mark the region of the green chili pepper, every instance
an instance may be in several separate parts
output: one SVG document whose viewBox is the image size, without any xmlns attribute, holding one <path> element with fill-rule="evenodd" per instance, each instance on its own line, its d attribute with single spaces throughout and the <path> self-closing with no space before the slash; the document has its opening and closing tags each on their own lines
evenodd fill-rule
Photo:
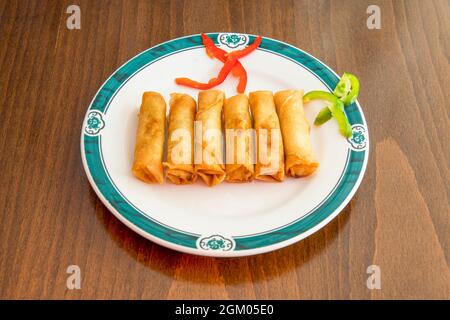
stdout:
<svg viewBox="0 0 450 320">
<path fill-rule="evenodd" d="M 338 98 L 331 93 L 323 91 L 311 91 L 309 92 L 303 96 L 303 102 L 306 103 L 313 100 L 323 100 L 329 103 L 330 104 L 337 104 L 339 100 Z"/>
<path fill-rule="evenodd" d="M 327 122 L 332 116 L 331 109 L 330 111 L 329 107 L 324 107 L 318 114 L 315 119 L 314 124 L 317 126 L 319 126 Z"/>
<path fill-rule="evenodd" d="M 352 137 L 352 129 L 349 122 L 344 110 L 344 103 L 341 101 L 339 99 L 337 104 L 334 104 L 329 107 L 331 110 L 332 115 L 336 120 L 338 122 L 340 133 L 347 138 Z"/>
<path fill-rule="evenodd" d="M 359 93 L 359 80 L 353 75 L 348 73 L 344 73 L 344 74 L 337 85 L 333 92 L 334 95 L 344 103 L 344 106 L 348 106 L 355 101 Z M 320 111 L 315 120 L 314 124 L 319 125 L 323 124 L 329 120 L 332 116 L 331 112 L 327 106 Z"/>
<path fill-rule="evenodd" d="M 352 132 L 351 127 L 345 113 L 344 108 L 353 103 L 358 97 L 360 85 L 357 77 L 349 73 L 344 73 L 334 90 L 332 94 L 322 91 L 312 91 L 306 94 L 303 99 L 305 103 L 312 100 L 323 100 L 327 102 L 327 106 L 322 109 L 316 117 L 314 124 L 319 125 L 323 124 L 333 117 L 335 117 L 338 122 L 341 134 L 347 137 L 352 137 Z"/>
<path fill-rule="evenodd" d="M 303 101 L 306 103 L 312 100 L 321 100 L 325 101 L 328 105 L 327 107 L 321 110 L 315 120 L 315 124 L 318 125 L 322 124 L 327 121 L 333 116 L 338 123 L 340 132 L 343 136 L 348 137 L 352 137 L 352 131 L 351 127 L 344 110 L 344 103 L 340 100 L 334 95 L 328 92 L 322 91 L 312 91 L 303 96 Z"/>
<path fill-rule="evenodd" d="M 349 73 L 344 73 L 336 87 L 332 93 L 339 98 L 343 102 L 346 107 L 351 104 L 357 99 L 359 92 L 360 85 L 357 77 Z"/>
<path fill-rule="evenodd" d="M 303 96 L 303 102 L 306 103 L 312 100 L 324 100 L 328 103 L 326 104 L 329 105 L 337 103 L 337 98 L 333 95 L 327 92 L 323 91 L 312 91 Z M 320 111 L 316 118 L 314 122 L 315 125 L 320 125 L 328 121 L 332 116 L 331 111 L 328 106 L 327 106 Z"/>
</svg>

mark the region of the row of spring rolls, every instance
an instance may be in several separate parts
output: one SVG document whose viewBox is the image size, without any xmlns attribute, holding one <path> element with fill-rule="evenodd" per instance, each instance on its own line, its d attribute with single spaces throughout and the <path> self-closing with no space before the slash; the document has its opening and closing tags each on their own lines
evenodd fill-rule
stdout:
<svg viewBox="0 0 450 320">
<path fill-rule="evenodd" d="M 164 183 L 164 167 L 167 180 L 175 184 L 188 184 L 194 182 L 198 176 L 209 186 L 213 186 L 225 180 L 229 182 L 246 182 L 256 179 L 266 181 L 283 181 L 286 175 L 293 177 L 300 177 L 309 175 L 317 169 L 318 163 L 312 148 L 310 136 L 310 127 L 305 116 L 302 102 L 303 90 L 284 90 L 274 94 L 270 91 L 261 91 L 251 92 L 248 98 L 243 93 L 226 99 L 224 93 L 218 90 L 200 91 L 198 98 L 198 110 L 194 99 L 187 94 L 177 93 L 171 94 L 168 124 L 167 160 L 163 162 L 166 121 L 166 104 L 162 96 L 156 92 L 144 92 L 141 104 L 132 171 L 136 177 L 148 183 Z M 224 116 L 226 160 L 223 164 L 222 119 L 222 110 Z M 194 140 L 194 133 L 201 129 L 200 138 Z"/>
</svg>

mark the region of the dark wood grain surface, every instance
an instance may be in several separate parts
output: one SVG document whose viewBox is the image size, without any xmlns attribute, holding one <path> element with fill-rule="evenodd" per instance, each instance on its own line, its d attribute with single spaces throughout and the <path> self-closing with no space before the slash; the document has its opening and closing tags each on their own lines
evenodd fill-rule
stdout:
<svg viewBox="0 0 450 320">
<path fill-rule="evenodd" d="M 450 298 L 450 214 L 449 197 L 450 173 L 449 86 L 450 20 L 449 1 L 436 0 L 350 1 L 76 1 L 2 1 L 0 8 L 0 299 L 38 298 L 63 299 L 112 298 L 141 299 L 228 298 L 297 299 Z M 175 37 L 213 31 L 234 31 L 268 36 L 293 44 L 319 58 L 339 73 L 350 71 L 360 78 L 362 85 L 360 99 L 370 128 L 371 152 L 367 172 L 359 191 L 342 213 L 327 226 L 305 240 L 275 252 L 245 258 L 217 259 L 182 254 L 156 245 L 129 230 L 104 207 L 92 190 L 82 168 L 79 143 L 82 120 L 91 99 L 105 79 L 124 62 L 146 48 Z M 81 9 L 81 30 L 66 29 L 67 6 L 77 3 Z M 366 27 L 367 7 L 376 3 L 381 9 L 381 30 L 370 30 Z M 81 290 L 67 290 L 68 265 L 79 265 L 82 275 Z M 381 290 L 368 290 L 366 268 L 377 264 L 381 270 Z"/>
</svg>

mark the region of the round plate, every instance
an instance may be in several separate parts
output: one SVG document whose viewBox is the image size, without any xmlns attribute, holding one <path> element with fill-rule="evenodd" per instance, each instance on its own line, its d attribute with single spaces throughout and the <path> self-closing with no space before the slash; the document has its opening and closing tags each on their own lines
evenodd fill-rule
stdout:
<svg viewBox="0 0 450 320">
<path fill-rule="evenodd" d="M 128 61 L 110 76 L 96 94 L 86 114 L 81 133 L 81 150 L 84 168 L 93 188 L 101 200 L 116 217 L 139 234 L 166 247 L 193 254 L 224 257 L 249 255 L 271 251 L 301 240 L 327 224 L 344 208 L 356 191 L 363 177 L 368 159 L 369 141 L 367 126 L 360 105 L 356 102 L 345 109 L 353 130 L 353 137 L 347 140 L 340 135 L 335 121 L 330 121 L 319 127 L 311 126 L 311 138 L 320 166 L 314 175 L 299 179 L 287 178 L 281 183 L 254 182 L 242 184 L 223 183 L 211 188 L 199 181 L 190 185 L 179 186 L 168 183 L 161 185 L 148 185 L 135 178 L 131 172 L 139 107 L 143 91 L 158 91 L 168 100 L 170 92 L 184 92 L 196 97 L 199 91 L 175 85 L 174 78 L 184 76 L 205 82 L 216 74 L 223 64 L 219 60 L 207 58 L 200 35 L 192 35 L 163 43 L 145 51 Z M 248 73 L 247 93 L 256 90 L 279 90 L 291 88 L 332 91 L 340 79 L 330 68 L 309 54 L 288 44 L 264 37 L 261 45 L 256 51 L 241 60 Z M 210 37 L 224 50 L 239 49 L 252 42 L 255 36 L 235 33 L 209 33 Z M 237 78 L 229 76 L 220 87 L 229 97 L 236 94 Z M 311 124 L 322 106 L 319 101 L 305 105 L 306 116 Z"/>
</svg>

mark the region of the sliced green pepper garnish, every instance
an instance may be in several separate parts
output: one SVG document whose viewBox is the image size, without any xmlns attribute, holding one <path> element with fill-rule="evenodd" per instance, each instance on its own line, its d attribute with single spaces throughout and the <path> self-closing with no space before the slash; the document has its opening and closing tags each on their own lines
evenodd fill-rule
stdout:
<svg viewBox="0 0 450 320">
<path fill-rule="evenodd" d="M 303 102 L 306 103 L 313 100 L 323 100 L 329 103 L 330 104 L 334 104 L 338 103 L 339 99 L 331 93 L 324 91 L 311 91 L 309 92 L 303 96 Z"/>
<path fill-rule="evenodd" d="M 312 100 L 323 100 L 327 102 L 327 106 L 322 109 L 316 117 L 314 124 L 318 126 L 323 124 L 333 117 L 335 117 L 338 123 L 341 134 L 347 137 L 352 137 L 352 132 L 351 127 L 345 113 L 344 108 L 353 103 L 358 97 L 360 85 L 357 77 L 349 73 L 344 73 L 334 90 L 333 94 L 323 91 L 312 91 L 306 94 L 303 99 L 305 103 Z"/>
<path fill-rule="evenodd" d="M 352 74 L 348 73 L 344 73 L 336 87 L 332 93 L 339 98 L 343 102 L 346 107 L 351 104 L 357 99 L 359 92 L 360 85 L 358 78 Z"/>
<path fill-rule="evenodd" d="M 312 91 L 303 96 L 303 102 L 306 103 L 312 100 L 323 100 L 327 102 L 327 106 L 322 109 L 317 116 L 314 122 L 315 125 L 320 125 L 328 121 L 332 116 L 331 109 L 330 111 L 329 106 L 333 104 L 337 104 L 339 100 L 338 101 L 337 97 L 330 93 L 323 91 Z"/>
<path fill-rule="evenodd" d="M 344 103 L 341 101 L 339 99 L 337 104 L 334 104 L 329 107 L 331 110 L 332 115 L 336 120 L 338 123 L 340 132 L 343 136 L 347 138 L 352 137 L 352 129 L 344 110 Z"/>
<path fill-rule="evenodd" d="M 345 107 L 352 103 L 356 100 L 359 93 L 359 81 L 356 76 L 349 73 L 344 73 L 344 74 L 335 88 L 333 92 L 334 96 L 335 96 L 343 102 Z M 323 124 L 329 120 L 332 116 L 331 112 L 327 106 L 320 111 L 315 120 L 315 125 L 319 125 Z"/>
<path fill-rule="evenodd" d="M 322 124 L 327 121 L 333 116 L 337 120 L 339 127 L 340 132 L 343 136 L 348 137 L 352 137 L 352 131 L 351 127 L 344 110 L 344 103 L 340 100 L 334 95 L 328 92 L 322 91 L 312 91 L 303 96 L 303 102 L 307 103 L 312 100 L 322 100 L 326 102 L 328 106 L 322 109 L 319 113 L 315 120 L 315 124 L 318 125 Z"/>
<path fill-rule="evenodd" d="M 315 119 L 314 124 L 317 126 L 319 126 L 323 124 L 329 120 L 332 116 L 331 109 L 330 111 L 329 107 L 324 107 L 318 114 Z"/>
</svg>

